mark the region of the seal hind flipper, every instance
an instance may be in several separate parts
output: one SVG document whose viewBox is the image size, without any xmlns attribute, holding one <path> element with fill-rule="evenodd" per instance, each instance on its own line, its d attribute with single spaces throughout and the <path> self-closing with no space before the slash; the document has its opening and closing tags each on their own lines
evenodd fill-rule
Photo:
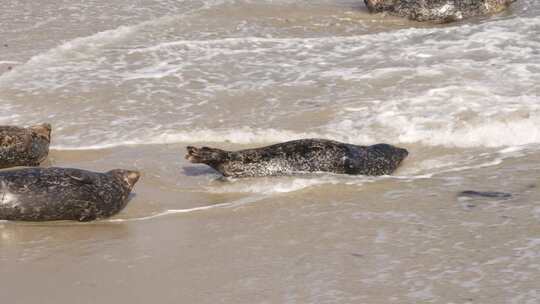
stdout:
<svg viewBox="0 0 540 304">
<path fill-rule="evenodd" d="M 224 161 L 227 159 L 227 152 L 222 150 L 213 148 L 205 147 L 199 148 L 192 146 L 187 146 L 187 153 L 185 157 L 188 160 L 193 163 L 202 163 L 210 165 L 215 165 Z"/>
</svg>

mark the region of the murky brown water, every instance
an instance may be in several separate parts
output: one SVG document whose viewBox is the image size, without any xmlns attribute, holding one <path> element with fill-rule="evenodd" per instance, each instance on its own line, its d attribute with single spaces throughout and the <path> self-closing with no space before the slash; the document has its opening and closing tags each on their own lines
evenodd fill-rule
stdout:
<svg viewBox="0 0 540 304">
<path fill-rule="evenodd" d="M 21 303 L 335 303 L 540 303 L 540 182 L 540 108 L 537 103 L 540 92 L 540 6 L 534 1 L 521 0 L 505 14 L 446 26 L 432 26 L 367 14 L 361 1 L 166 1 L 18 1 L 5 0 L 0 12 L 0 124 L 29 124 L 45 121 L 53 123 L 53 147 L 46 166 L 62 166 L 104 171 L 114 168 L 138 169 L 144 173 L 127 208 L 113 219 L 89 223 L 0 223 L 0 303 Z M 385 142 L 408 148 L 410 156 L 394 177 L 373 178 L 330 175 L 224 180 L 209 168 L 188 163 L 183 157 L 186 145 L 211 145 L 229 149 L 252 147 L 304 137 L 321 137 L 361 144 Z M 458 197 L 463 190 L 498 191 L 513 194 L 510 198 Z"/>
</svg>

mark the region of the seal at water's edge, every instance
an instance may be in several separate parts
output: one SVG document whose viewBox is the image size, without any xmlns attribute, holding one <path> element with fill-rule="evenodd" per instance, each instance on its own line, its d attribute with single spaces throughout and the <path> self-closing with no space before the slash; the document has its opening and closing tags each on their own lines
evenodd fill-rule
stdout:
<svg viewBox="0 0 540 304">
<path fill-rule="evenodd" d="M 42 124 L 26 128 L 13 126 L 0 126 L 0 169 L 21 166 L 37 166 L 48 156 L 51 133 L 51 124 Z"/>
<path fill-rule="evenodd" d="M 455 21 L 470 17 L 479 16 L 497 13 L 507 9 L 510 4 L 518 0 L 364 0 L 364 2 L 371 13 L 385 13 L 418 21 L 429 21 L 437 23 L 443 23 Z"/>
<path fill-rule="evenodd" d="M 315 172 L 328 172 L 341 174 L 364 175 L 387 175 L 392 173 L 408 155 L 408 150 L 385 144 L 378 144 L 370 146 L 362 146 L 321 139 L 301 139 L 259 148 L 242 150 L 233 152 L 207 147 L 198 148 L 190 146 L 187 147 L 186 159 L 193 163 L 205 163 L 227 177 L 279 176 Z"/>
<path fill-rule="evenodd" d="M 4 171 L 0 171 L 0 220 L 35 221 L 69 220 L 88 221 L 110 217 L 123 209 L 127 204 L 129 195 L 140 176 L 139 172 L 133 171 L 116 169 L 104 173 L 100 173 L 83 170 L 66 168 L 26 168 Z"/>
</svg>

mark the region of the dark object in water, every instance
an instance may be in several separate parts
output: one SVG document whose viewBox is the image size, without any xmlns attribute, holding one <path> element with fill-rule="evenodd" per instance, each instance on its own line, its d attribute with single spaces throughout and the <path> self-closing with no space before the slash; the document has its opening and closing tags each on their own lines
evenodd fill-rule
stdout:
<svg viewBox="0 0 540 304">
<path fill-rule="evenodd" d="M 109 171 L 105 173 L 100 173 L 77 169 L 61 168 L 27 168 L 2 171 L 0 173 L 0 220 L 37 221 L 69 220 L 88 221 L 109 217 L 119 212 L 126 206 L 130 192 L 140 177 L 138 172 L 118 169 Z"/>
<path fill-rule="evenodd" d="M 479 16 L 501 12 L 506 9 L 509 5 L 518 0 L 363 0 L 371 13 L 386 13 L 401 17 L 405 17 L 417 21 L 429 21 L 437 23 L 443 23 L 455 21 L 475 16 Z"/>
<path fill-rule="evenodd" d="M 370 146 L 362 146 L 321 139 L 301 139 L 259 148 L 236 151 L 226 151 L 207 147 L 197 148 L 191 146 L 187 147 L 186 159 L 193 163 L 204 163 L 218 171 L 225 176 L 238 177 L 277 176 L 289 175 L 313 172 L 328 172 L 341 174 L 362 175 L 384 175 L 391 174 L 409 154 L 407 150 L 386 144 L 378 144 Z"/>
<path fill-rule="evenodd" d="M 462 197 L 473 197 L 494 198 L 501 198 L 505 199 L 513 197 L 512 196 L 512 194 L 503 192 L 493 192 L 489 191 L 483 192 L 479 191 L 467 190 L 468 191 L 463 191 L 457 196 Z"/>
</svg>

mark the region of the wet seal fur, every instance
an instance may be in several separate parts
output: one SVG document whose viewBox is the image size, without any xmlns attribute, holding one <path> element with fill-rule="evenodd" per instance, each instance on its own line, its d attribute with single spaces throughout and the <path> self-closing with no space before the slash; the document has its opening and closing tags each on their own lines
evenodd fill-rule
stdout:
<svg viewBox="0 0 540 304">
<path fill-rule="evenodd" d="M 371 13 L 387 13 L 391 15 L 408 18 L 417 21 L 428 21 L 436 23 L 445 23 L 459 20 L 471 17 L 492 14 L 500 12 L 508 8 L 510 4 L 518 0 L 363 0 Z"/>
<path fill-rule="evenodd" d="M 51 135 L 51 124 L 42 124 L 26 128 L 12 126 L 0 126 L 0 169 L 21 166 L 38 166 L 41 162 L 47 158 L 48 154 Z"/>
<path fill-rule="evenodd" d="M 90 221 L 109 217 L 121 211 L 127 204 L 129 195 L 140 176 L 139 172 L 116 169 L 103 173 L 98 173 L 84 170 L 64 168 L 25 168 L 0 172 L 0 220 L 37 221 L 69 220 L 84 221 Z"/>
<path fill-rule="evenodd" d="M 259 148 L 242 150 L 233 152 L 207 147 L 197 148 L 191 146 L 187 147 L 186 159 L 193 163 L 204 163 L 218 171 L 225 176 L 232 177 L 280 176 L 312 172 L 328 172 L 341 174 L 362 175 L 387 175 L 392 173 L 408 155 L 407 150 L 386 144 L 378 144 L 370 146 L 360 146 L 322 139 L 301 139 Z"/>
</svg>

